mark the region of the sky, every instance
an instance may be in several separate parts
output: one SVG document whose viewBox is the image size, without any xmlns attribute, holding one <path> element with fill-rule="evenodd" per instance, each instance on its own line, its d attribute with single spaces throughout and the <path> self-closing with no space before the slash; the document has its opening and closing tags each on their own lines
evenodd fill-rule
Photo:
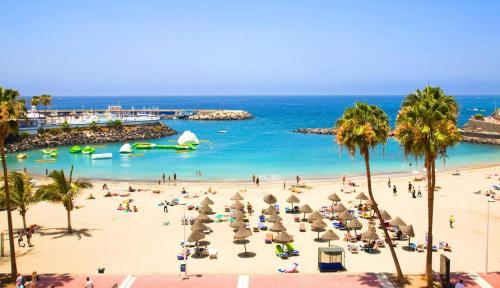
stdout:
<svg viewBox="0 0 500 288">
<path fill-rule="evenodd" d="M 448 94 L 500 94 L 500 1 L 323 1 L 219 0 L 139 1 L 119 0 L 97 1 L 38 1 L 1 0 L 0 34 L 3 40 L 0 46 L 0 86 L 17 89 L 26 96 L 46 93 L 59 96 L 166 95 L 373 95 L 405 94 L 429 84 L 441 86 Z"/>
</svg>

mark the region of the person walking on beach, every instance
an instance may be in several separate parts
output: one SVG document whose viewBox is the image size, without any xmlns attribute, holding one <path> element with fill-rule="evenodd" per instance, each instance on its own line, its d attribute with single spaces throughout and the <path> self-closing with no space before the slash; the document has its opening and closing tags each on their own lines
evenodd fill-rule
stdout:
<svg viewBox="0 0 500 288">
<path fill-rule="evenodd" d="M 176 182 L 177 176 L 175 172 L 174 171 L 173 178 L 175 184 Z"/>
<path fill-rule="evenodd" d="M 412 193 L 412 198 L 414 199 L 418 198 L 416 196 L 416 192 L 414 187 L 413 186 Z"/>
<path fill-rule="evenodd" d="M 422 197 L 422 193 L 419 185 L 418 190 L 417 196 L 419 197 Z"/>
<path fill-rule="evenodd" d="M 88 277 L 87 276 L 86 281 L 84 288 L 94 288 L 93 282 L 90 280 L 90 277 Z"/>
<path fill-rule="evenodd" d="M 260 183 L 259 177 L 257 177 L 255 181 L 255 183 L 258 187 Z"/>
<path fill-rule="evenodd" d="M 166 179 L 165 174 L 166 173 L 163 173 L 162 176 L 163 183 L 165 183 L 165 177 Z"/>
<path fill-rule="evenodd" d="M 169 185 L 171 181 L 171 176 L 169 174 L 168 179 Z"/>
<path fill-rule="evenodd" d="M 408 192 L 411 193 L 412 191 L 412 187 L 413 187 L 411 183 L 412 182 L 408 182 Z"/>
<path fill-rule="evenodd" d="M 344 174 L 342 180 L 343 185 L 345 185 L 346 176 Z"/>
<path fill-rule="evenodd" d="M 450 225 L 450 228 L 455 228 L 453 227 L 455 220 L 455 219 L 453 215 L 450 215 L 449 221 Z"/>
<path fill-rule="evenodd" d="M 26 236 L 28 247 L 32 247 L 33 245 L 31 244 L 31 240 L 32 234 L 31 229 L 27 229 L 26 234 Z"/>
<path fill-rule="evenodd" d="M 164 210 L 163 208 L 164 212 L 164 213 L 168 213 L 168 203 L 169 202 L 165 201 Z"/>
<path fill-rule="evenodd" d="M 396 196 L 397 196 L 397 189 L 395 184 L 393 187 L 393 195 Z"/>
<path fill-rule="evenodd" d="M 388 178 L 388 187 L 391 188 L 391 180 L 392 179 Z"/>
<path fill-rule="evenodd" d="M 299 175 L 297 175 L 296 178 L 297 187 L 299 184 L 301 179 Z"/>
<path fill-rule="evenodd" d="M 253 175 L 252 176 L 252 181 L 255 185 L 256 181 L 256 177 L 255 174 Z"/>
<path fill-rule="evenodd" d="M 23 235 L 20 230 L 19 232 L 18 230 L 17 234 L 18 238 L 18 247 L 25 247 L 23 240 Z"/>
<path fill-rule="evenodd" d="M 47 177 L 48 175 L 48 169 L 45 169 L 45 173 Z"/>
<path fill-rule="evenodd" d="M 283 190 L 286 190 L 286 182 L 283 182 Z"/>
</svg>

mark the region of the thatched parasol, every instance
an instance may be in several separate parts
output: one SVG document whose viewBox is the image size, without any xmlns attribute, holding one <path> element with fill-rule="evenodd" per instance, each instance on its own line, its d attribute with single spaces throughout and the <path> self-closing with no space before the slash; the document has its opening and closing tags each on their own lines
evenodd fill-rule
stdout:
<svg viewBox="0 0 500 288">
<path fill-rule="evenodd" d="M 246 223 L 240 219 L 236 219 L 235 221 L 231 222 L 230 223 L 230 227 L 233 228 L 237 229 L 243 227 L 247 226 L 246 225 Z"/>
<path fill-rule="evenodd" d="M 284 244 L 288 243 L 293 241 L 293 236 L 289 234 L 285 231 L 284 231 L 280 233 L 274 238 L 275 242 L 283 244 L 282 246 L 284 246 Z"/>
<path fill-rule="evenodd" d="M 229 216 L 233 218 L 235 218 L 240 219 L 245 217 L 245 213 L 240 210 L 235 210 L 231 212 Z"/>
<path fill-rule="evenodd" d="M 188 242 L 195 242 L 196 244 L 197 249 L 197 253 L 199 253 L 199 251 L 198 242 L 202 239 L 204 239 L 205 235 L 205 234 L 199 231 L 193 231 L 189 236 L 187 239 Z"/>
<path fill-rule="evenodd" d="M 380 238 L 374 229 L 369 229 L 361 234 L 362 239 L 374 240 L 378 240 Z"/>
<path fill-rule="evenodd" d="M 292 194 L 291 196 L 286 199 L 287 204 L 288 203 L 291 203 L 292 205 L 291 209 L 293 210 L 294 203 L 300 203 L 300 199 L 294 195 Z"/>
<path fill-rule="evenodd" d="M 309 220 L 313 220 L 312 221 L 319 219 L 323 219 L 324 218 L 319 211 L 315 211 L 309 215 Z"/>
<path fill-rule="evenodd" d="M 332 201 L 333 202 L 332 207 L 334 203 L 339 202 L 341 201 L 340 197 L 335 193 L 333 193 L 328 196 L 328 200 Z"/>
<path fill-rule="evenodd" d="M 394 218 L 390 223 L 393 226 L 404 226 L 407 224 L 399 217 Z"/>
<path fill-rule="evenodd" d="M 342 212 L 348 209 L 341 203 L 337 203 L 333 208 L 334 211 L 338 213 Z"/>
<path fill-rule="evenodd" d="M 267 207 L 265 210 L 264 208 L 263 214 L 268 215 L 276 214 L 276 208 L 274 206 L 271 206 Z"/>
<path fill-rule="evenodd" d="M 271 214 L 266 220 L 269 222 L 277 222 L 282 221 L 282 217 L 278 216 L 280 215 L 275 214 Z"/>
<path fill-rule="evenodd" d="M 311 207 L 307 204 L 302 205 L 299 209 L 299 212 L 304 214 L 303 220 L 307 219 L 305 217 L 306 212 L 307 213 L 312 213 L 313 211 Z"/>
<path fill-rule="evenodd" d="M 213 205 L 214 203 L 210 198 L 206 197 L 200 202 L 200 205 Z"/>
<path fill-rule="evenodd" d="M 328 241 L 328 245 L 330 248 L 330 241 L 337 240 L 339 239 L 339 236 L 334 232 L 330 229 L 324 233 L 320 238 L 321 239 L 324 241 Z"/>
<path fill-rule="evenodd" d="M 248 237 L 252 235 L 251 231 L 248 229 L 241 227 L 235 232 L 234 239 L 238 240 L 243 240 Z M 246 243 L 247 242 L 243 241 L 245 251 L 245 255 L 247 253 L 246 244 Z"/>
<path fill-rule="evenodd" d="M 370 199 L 362 192 L 361 192 L 354 198 L 360 200 L 360 205 L 362 201 L 365 201 Z"/>
<path fill-rule="evenodd" d="M 357 218 L 353 218 L 346 226 L 347 229 L 351 229 L 355 230 L 355 234 L 356 234 L 356 230 L 358 230 L 362 229 L 363 225 Z"/>
<path fill-rule="evenodd" d="M 209 222 L 211 221 L 210 217 L 203 213 L 199 213 L 198 217 L 197 215 L 195 219 L 197 221 L 205 222 Z"/>
<path fill-rule="evenodd" d="M 231 204 L 230 208 L 233 209 L 241 210 L 242 209 L 246 206 L 238 200 L 236 200 Z"/>
<path fill-rule="evenodd" d="M 195 221 L 191 227 L 191 231 L 198 231 L 202 232 L 209 229 L 209 227 L 200 221 Z"/>
<path fill-rule="evenodd" d="M 365 203 L 365 205 L 369 206 L 373 206 L 373 201 L 370 199 L 368 199 Z"/>
<path fill-rule="evenodd" d="M 408 236 L 408 244 L 410 244 L 410 241 L 411 237 L 415 237 L 415 235 L 414 230 L 412 225 L 407 225 L 405 226 L 401 226 L 399 227 L 402 232 Z"/>
<path fill-rule="evenodd" d="M 276 203 L 277 202 L 277 198 L 273 195 L 272 194 L 268 194 L 266 195 L 265 195 L 263 199 L 265 203 L 269 204 L 271 205 Z"/>
<path fill-rule="evenodd" d="M 201 213 L 206 214 L 212 214 L 214 213 L 211 207 L 207 204 L 200 206 L 201 207 L 197 210 Z"/>
<path fill-rule="evenodd" d="M 231 200 L 240 200 L 238 201 L 244 200 L 244 198 L 241 194 L 240 195 L 238 191 L 237 193 L 233 195 L 230 199 Z"/>
<path fill-rule="evenodd" d="M 279 235 L 279 232 L 286 231 L 286 229 L 281 222 L 275 222 L 270 228 L 269 230 L 274 232 L 278 232 Z"/>
<path fill-rule="evenodd" d="M 384 221 L 388 221 L 392 219 L 391 215 L 385 210 L 382 210 L 381 213 L 381 215 Z"/>
<path fill-rule="evenodd" d="M 338 217 L 340 219 L 344 221 L 350 220 L 354 218 L 353 217 L 351 213 L 347 210 L 345 210 L 339 214 Z"/>
<path fill-rule="evenodd" d="M 322 219 L 316 219 L 311 225 L 312 229 L 318 232 L 318 236 L 317 239 L 319 239 L 319 232 L 321 232 L 324 228 L 328 226 Z"/>
</svg>

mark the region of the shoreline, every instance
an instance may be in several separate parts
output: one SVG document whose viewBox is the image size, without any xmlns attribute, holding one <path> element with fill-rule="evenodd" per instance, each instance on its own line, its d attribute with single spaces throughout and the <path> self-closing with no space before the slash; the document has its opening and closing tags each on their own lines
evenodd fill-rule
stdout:
<svg viewBox="0 0 500 288">
<path fill-rule="evenodd" d="M 500 168 L 500 163 L 485 163 L 483 164 L 479 164 L 463 165 L 451 168 L 446 168 L 438 169 L 437 175 L 457 170 L 462 171 L 472 171 L 498 167 Z M 244 184 L 250 182 L 251 175 L 249 175 L 249 180 L 237 179 L 211 179 L 189 180 L 177 180 L 176 184 L 182 183 L 199 184 L 222 184 L 226 183 L 237 184 Z M 101 182 L 106 181 L 112 183 L 124 183 L 122 182 L 153 184 L 157 183 L 158 179 L 153 180 L 145 179 L 125 179 L 101 177 L 77 177 L 81 179 L 96 181 Z M 391 172 L 380 172 L 371 174 L 373 180 L 378 180 L 384 178 L 398 178 L 412 176 L 412 172 L 393 171 Z M 315 183 L 335 182 L 340 181 L 343 175 L 337 175 L 339 176 L 326 177 L 301 177 L 302 182 L 309 181 Z M 288 182 L 295 182 L 296 178 L 282 178 L 269 180 L 263 179 L 260 185 L 277 184 L 281 185 L 283 181 Z M 344 174 L 346 178 L 355 179 L 366 178 L 364 171 L 354 174 Z M 41 180 L 46 179 L 47 176 L 37 173 L 30 173 L 34 180 Z M 166 180 L 165 184 L 174 184 L 173 179 L 170 183 Z M 419 170 L 421 175 L 425 174 L 420 168 Z"/>
</svg>

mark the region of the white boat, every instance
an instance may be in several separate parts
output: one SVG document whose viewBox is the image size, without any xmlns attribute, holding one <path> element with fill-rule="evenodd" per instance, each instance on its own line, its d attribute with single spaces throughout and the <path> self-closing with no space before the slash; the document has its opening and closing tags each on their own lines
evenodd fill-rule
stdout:
<svg viewBox="0 0 500 288">
<path fill-rule="evenodd" d="M 122 145 L 119 151 L 121 153 L 132 153 L 133 151 L 131 145 L 128 143 L 126 143 Z"/>
<path fill-rule="evenodd" d="M 112 153 L 103 153 L 99 154 L 92 154 L 91 156 L 92 160 L 105 159 L 111 159 L 112 157 Z"/>
<path fill-rule="evenodd" d="M 226 130 L 219 130 L 216 132 L 221 133 L 228 133 L 228 131 Z"/>
</svg>

